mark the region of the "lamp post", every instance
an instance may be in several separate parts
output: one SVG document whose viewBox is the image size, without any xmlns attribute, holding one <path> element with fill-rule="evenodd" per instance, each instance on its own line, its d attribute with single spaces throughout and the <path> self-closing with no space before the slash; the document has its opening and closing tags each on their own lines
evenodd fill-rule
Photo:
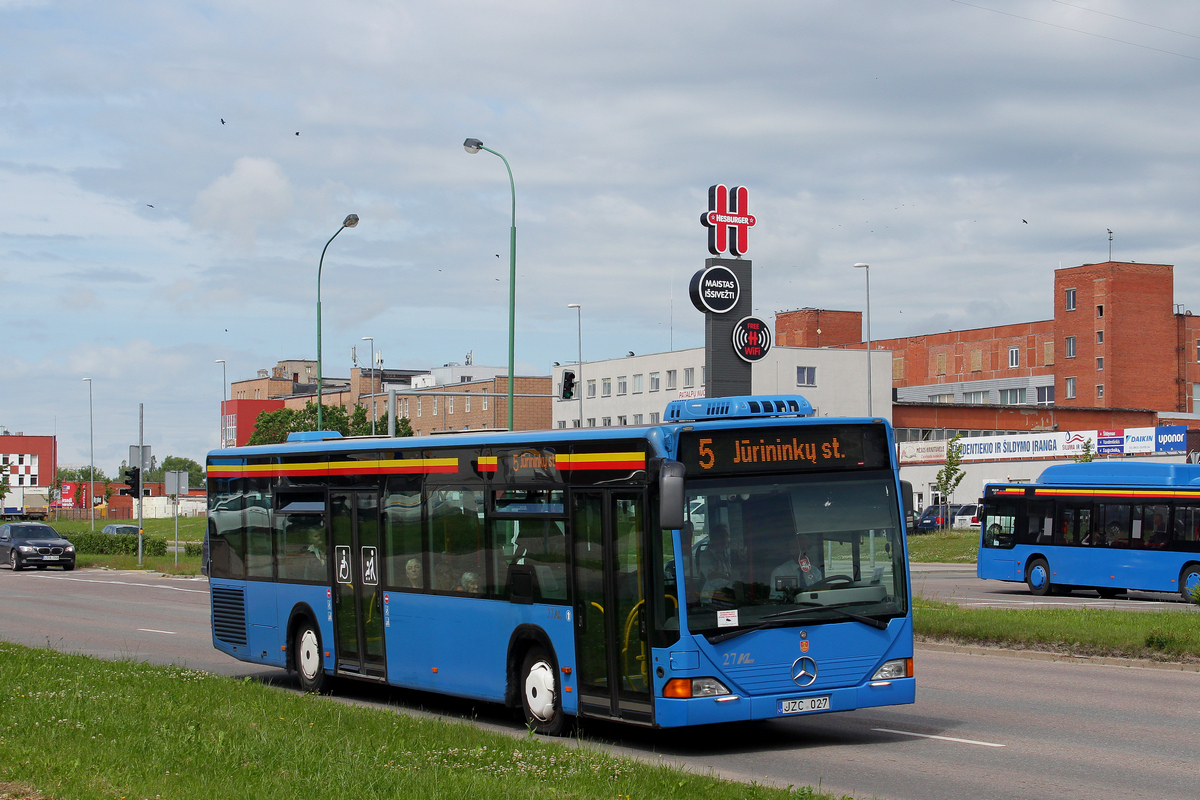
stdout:
<svg viewBox="0 0 1200 800">
<path fill-rule="evenodd" d="M 376 432 L 376 418 L 375 395 L 375 389 L 373 372 L 374 368 L 374 360 L 373 337 L 365 336 L 360 339 L 370 341 L 370 358 L 371 370 L 370 374 L 371 396 L 371 432 L 373 437 Z"/>
<path fill-rule="evenodd" d="M 319 262 L 317 284 L 317 307 L 316 311 L 317 331 L 318 389 L 318 407 L 317 430 L 321 430 L 323 426 L 323 404 L 322 400 L 323 392 L 321 333 L 321 277 L 324 255 L 329 245 L 344 228 L 353 228 L 358 224 L 359 218 L 357 214 L 349 214 L 344 220 L 341 226 L 327 242 L 323 249 Z"/>
<path fill-rule="evenodd" d="M 512 195 L 512 219 L 510 233 L 510 275 L 508 365 L 508 413 L 507 426 L 510 431 L 514 429 L 513 421 L 514 417 L 513 399 L 514 393 L 515 301 L 516 275 L 515 265 L 516 251 L 515 200 L 515 186 L 510 165 L 502 154 L 484 146 L 481 140 L 467 137 L 463 145 L 467 153 L 476 154 L 482 149 L 499 157 L 503 161 L 509 176 Z"/>
<path fill-rule="evenodd" d="M 576 303 L 571 303 L 566 307 L 573 308 L 577 311 L 577 331 L 578 353 L 578 363 L 576 384 L 579 395 L 579 410 L 580 418 L 579 427 L 583 429 L 583 403 L 584 395 L 583 391 L 582 366 L 581 322 L 581 305 Z"/>
<path fill-rule="evenodd" d="M 869 270 L 869 264 L 863 263 L 856 263 L 853 268 L 861 268 L 865 270 L 866 282 L 866 334 L 867 352 L 868 416 L 873 416 L 872 405 L 872 381 L 871 358 L 871 336 L 870 313 Z"/>
<path fill-rule="evenodd" d="M 226 376 L 226 361 L 223 359 L 219 359 L 214 362 L 222 365 L 222 396 L 220 410 L 219 435 L 219 447 L 224 448 L 225 444 L 224 433 L 224 415 L 226 400 L 226 387 L 227 383 Z"/>
<path fill-rule="evenodd" d="M 90 377 L 81 379 L 89 383 L 89 434 L 90 450 L 89 473 L 88 478 L 89 482 L 88 497 L 88 501 L 90 508 L 91 531 L 94 532 L 95 528 L 94 510 L 95 506 L 93 495 L 94 491 L 94 480 L 95 476 L 94 465 L 94 419 L 93 412 L 92 379 Z"/>
</svg>

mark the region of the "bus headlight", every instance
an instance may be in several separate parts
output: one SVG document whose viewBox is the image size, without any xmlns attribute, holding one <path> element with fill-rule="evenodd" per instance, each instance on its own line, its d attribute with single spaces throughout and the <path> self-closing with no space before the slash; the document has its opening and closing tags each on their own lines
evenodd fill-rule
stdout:
<svg viewBox="0 0 1200 800">
<path fill-rule="evenodd" d="M 884 663 L 874 674 L 871 680 L 888 680 L 913 676 L 913 660 L 909 658 L 907 659 L 900 659 L 890 660 Z"/>
<path fill-rule="evenodd" d="M 700 678 L 676 678 L 669 681 L 664 687 L 663 696 L 667 698 L 685 699 L 695 697 L 712 697 L 730 694 L 730 690 L 723 684 L 714 678 L 708 677 Z"/>
</svg>

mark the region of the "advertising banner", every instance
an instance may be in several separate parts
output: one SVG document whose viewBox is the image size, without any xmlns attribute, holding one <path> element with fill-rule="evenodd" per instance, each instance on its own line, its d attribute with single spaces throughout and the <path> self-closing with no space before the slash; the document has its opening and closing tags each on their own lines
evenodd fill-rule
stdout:
<svg viewBox="0 0 1200 800">
<path fill-rule="evenodd" d="M 1186 452 L 1187 426 L 1161 426 L 1156 429 L 1155 451 L 1160 452 Z"/>
<path fill-rule="evenodd" d="M 1156 428 L 1149 427 L 1111 430 L 1055 431 L 1040 433 L 1027 433 L 985 437 L 966 437 L 961 440 L 963 462 L 1036 458 L 1070 458 L 1083 453 L 1087 442 L 1091 441 L 1091 451 L 1098 455 L 1150 454 L 1156 452 L 1181 452 L 1186 450 L 1186 426 L 1171 426 Z M 938 463 L 945 461 L 947 440 L 904 442 L 898 444 L 899 461 L 903 464 Z"/>
</svg>

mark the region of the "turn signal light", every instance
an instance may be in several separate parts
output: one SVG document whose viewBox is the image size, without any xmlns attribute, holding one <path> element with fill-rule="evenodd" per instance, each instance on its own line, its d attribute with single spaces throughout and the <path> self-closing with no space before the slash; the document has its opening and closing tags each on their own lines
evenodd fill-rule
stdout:
<svg viewBox="0 0 1200 800">
<path fill-rule="evenodd" d="M 669 681 L 664 687 L 664 697 L 669 698 L 683 699 L 697 697 L 712 697 L 730 694 L 730 690 L 721 682 L 711 677 L 701 678 L 676 678 Z"/>
</svg>

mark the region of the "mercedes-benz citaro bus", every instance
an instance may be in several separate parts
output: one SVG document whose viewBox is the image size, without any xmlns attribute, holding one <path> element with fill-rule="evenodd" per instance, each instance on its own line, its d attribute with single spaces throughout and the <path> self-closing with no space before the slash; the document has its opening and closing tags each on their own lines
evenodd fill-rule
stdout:
<svg viewBox="0 0 1200 800">
<path fill-rule="evenodd" d="M 324 691 L 334 678 L 349 678 L 500 703 L 522 710 L 532 729 L 555 735 L 573 716 L 670 727 L 840 711 L 914 702 L 912 611 L 903 520 L 911 490 L 899 482 L 891 426 L 883 419 L 816 418 L 803 396 L 783 395 L 672 401 L 658 426 L 510 432 L 464 432 L 452 436 L 343 438 L 329 431 L 292 435 L 285 444 L 217 450 L 207 456 L 209 564 L 214 647 L 238 659 L 293 670 L 305 691 Z"/>
<path fill-rule="evenodd" d="M 1048 466 L 1035 483 L 986 485 L 977 571 L 978 578 L 1025 582 L 1034 596 L 1090 589 L 1110 598 L 1129 590 L 1179 593 L 1186 602 L 1194 602 L 1193 592 L 1200 589 L 1200 466 L 1192 464 L 1105 461 Z"/>
</svg>

